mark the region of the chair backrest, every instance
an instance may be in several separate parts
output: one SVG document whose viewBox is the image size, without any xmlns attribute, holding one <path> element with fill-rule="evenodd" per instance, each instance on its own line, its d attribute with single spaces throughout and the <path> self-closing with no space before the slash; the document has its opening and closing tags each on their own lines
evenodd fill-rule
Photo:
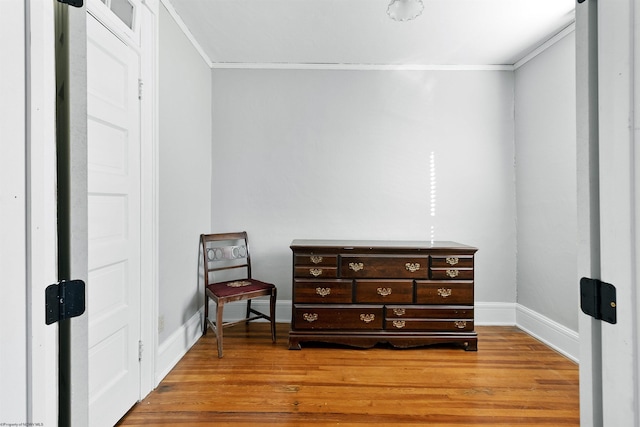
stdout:
<svg viewBox="0 0 640 427">
<path fill-rule="evenodd" d="M 212 283 L 237 279 L 251 279 L 251 262 L 247 234 L 244 230 L 243 232 L 224 233 L 214 234 L 202 234 L 200 238 L 202 251 L 204 271 L 205 287 Z M 219 276 L 214 280 L 210 279 L 212 274 Z"/>
</svg>

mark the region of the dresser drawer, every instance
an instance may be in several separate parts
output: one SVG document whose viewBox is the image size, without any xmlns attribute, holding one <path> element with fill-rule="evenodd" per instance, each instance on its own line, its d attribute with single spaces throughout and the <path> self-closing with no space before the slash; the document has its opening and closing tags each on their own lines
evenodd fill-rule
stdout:
<svg viewBox="0 0 640 427">
<path fill-rule="evenodd" d="M 413 303 L 413 280 L 364 280 L 356 280 L 355 285 L 355 303 Z"/>
<path fill-rule="evenodd" d="M 342 256 L 340 259 L 340 267 L 341 277 L 351 278 L 428 278 L 428 257 L 415 257 L 369 256 Z"/>
<path fill-rule="evenodd" d="M 430 267 L 430 278 L 437 280 L 474 280 L 474 272 L 473 268 L 438 268 Z"/>
<path fill-rule="evenodd" d="M 474 290 L 473 281 L 416 281 L 416 304 L 459 304 L 474 305 Z"/>
<path fill-rule="evenodd" d="M 312 305 L 294 305 L 294 329 L 299 330 L 312 330 L 316 329 L 329 330 L 381 330 L 384 318 L 383 306 L 368 306 L 336 305 L 332 306 Z"/>
<path fill-rule="evenodd" d="M 301 279 L 294 279 L 294 294 L 293 299 L 295 303 L 319 304 L 326 303 L 352 303 L 352 280 L 323 280 Z"/>
<path fill-rule="evenodd" d="M 474 323 L 472 319 L 447 320 L 443 319 L 439 320 L 403 319 L 388 320 L 385 329 L 391 331 L 418 331 L 441 332 L 468 332 L 474 330 Z"/>
<path fill-rule="evenodd" d="M 294 266 L 314 266 L 333 267 L 337 267 L 337 256 L 335 255 L 296 254 L 294 257 Z"/>
<path fill-rule="evenodd" d="M 297 278 L 316 278 L 320 279 L 325 278 L 337 278 L 337 267 L 306 266 L 294 266 L 294 276 Z"/>
<path fill-rule="evenodd" d="M 430 266 L 433 268 L 443 268 L 447 269 L 454 268 L 474 268 L 474 257 L 471 255 L 440 255 L 434 256 L 433 254 L 430 258 Z"/>
<path fill-rule="evenodd" d="M 474 316 L 474 310 L 472 306 L 444 306 L 435 308 L 432 306 L 426 306 L 410 305 L 408 306 L 398 305 L 396 306 L 385 306 L 385 313 L 387 322 L 399 319 L 472 319 Z"/>
</svg>

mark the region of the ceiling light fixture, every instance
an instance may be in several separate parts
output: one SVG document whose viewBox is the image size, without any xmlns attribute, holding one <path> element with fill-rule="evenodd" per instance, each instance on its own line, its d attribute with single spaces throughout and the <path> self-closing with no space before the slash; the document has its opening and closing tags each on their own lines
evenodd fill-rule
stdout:
<svg viewBox="0 0 640 427">
<path fill-rule="evenodd" d="M 387 13 L 391 19 L 398 21 L 407 21 L 412 20 L 421 15 L 424 9 L 424 5 L 422 0 L 391 0 L 387 9 Z"/>
</svg>

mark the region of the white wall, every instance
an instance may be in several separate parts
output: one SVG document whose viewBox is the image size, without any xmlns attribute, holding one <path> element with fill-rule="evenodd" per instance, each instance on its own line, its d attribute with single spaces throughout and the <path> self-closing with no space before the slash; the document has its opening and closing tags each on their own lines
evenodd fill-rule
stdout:
<svg viewBox="0 0 640 427">
<path fill-rule="evenodd" d="M 214 231 L 247 230 L 251 239 L 256 274 L 279 285 L 279 301 L 291 299 L 291 239 L 299 238 L 450 240 L 477 246 L 476 302 L 515 302 L 516 252 L 513 122 L 513 73 L 509 71 L 382 71 L 213 69 L 213 187 L 212 214 Z"/>
<path fill-rule="evenodd" d="M 516 113 L 515 117 L 518 238 L 518 280 L 517 295 L 518 303 L 574 331 L 578 331 L 579 290 L 577 270 L 576 106 L 575 77 L 575 33 L 571 32 L 564 38 L 523 66 L 515 71 Z"/>
<path fill-rule="evenodd" d="M 202 291 L 197 280 L 199 234 L 210 229 L 211 225 L 211 160 L 211 70 L 162 5 L 159 18 L 159 257 L 159 315 L 164 321 L 164 328 L 159 334 L 159 346 L 197 313 L 202 301 Z"/>
</svg>

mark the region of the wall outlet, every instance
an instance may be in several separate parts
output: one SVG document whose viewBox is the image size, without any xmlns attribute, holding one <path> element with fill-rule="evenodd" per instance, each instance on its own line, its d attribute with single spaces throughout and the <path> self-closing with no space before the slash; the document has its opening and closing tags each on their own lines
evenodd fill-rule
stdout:
<svg viewBox="0 0 640 427">
<path fill-rule="evenodd" d="M 164 320 L 164 315 L 160 315 L 158 318 L 158 333 L 160 333 L 164 331 L 165 325 Z"/>
</svg>

